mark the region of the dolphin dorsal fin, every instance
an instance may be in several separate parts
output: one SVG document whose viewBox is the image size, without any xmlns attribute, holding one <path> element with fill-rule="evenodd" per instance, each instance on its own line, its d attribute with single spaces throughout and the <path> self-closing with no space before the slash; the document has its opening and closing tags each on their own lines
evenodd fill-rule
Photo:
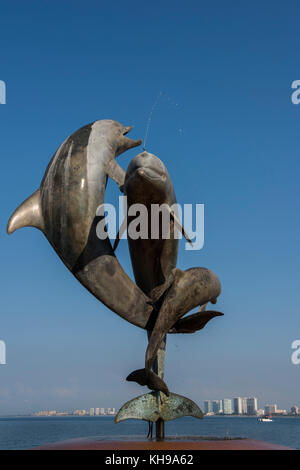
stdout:
<svg viewBox="0 0 300 470">
<path fill-rule="evenodd" d="M 30 226 L 37 228 L 42 231 L 44 231 L 44 224 L 41 207 L 40 193 L 40 189 L 38 189 L 17 208 L 9 219 L 7 227 L 7 233 L 10 234 L 16 230 L 23 227 Z"/>
</svg>

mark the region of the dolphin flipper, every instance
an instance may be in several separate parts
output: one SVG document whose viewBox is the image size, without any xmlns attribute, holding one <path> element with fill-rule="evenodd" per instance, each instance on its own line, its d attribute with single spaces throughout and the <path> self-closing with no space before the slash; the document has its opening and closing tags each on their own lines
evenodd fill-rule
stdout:
<svg viewBox="0 0 300 470">
<path fill-rule="evenodd" d="M 115 159 L 109 161 L 107 165 L 105 166 L 105 170 L 109 177 L 115 181 L 118 185 L 121 191 L 123 192 L 123 187 L 125 179 L 125 172 L 116 161 Z"/>
<path fill-rule="evenodd" d="M 168 333 L 188 333 L 186 334 L 194 333 L 199 330 L 203 329 L 210 320 L 215 317 L 225 315 L 221 312 L 215 311 L 209 310 L 211 311 L 201 311 L 178 320 L 169 331 Z"/>
<path fill-rule="evenodd" d="M 38 189 L 19 206 L 14 212 L 11 216 L 8 222 L 7 229 L 7 233 L 10 234 L 16 230 L 23 227 L 29 226 L 37 228 L 43 232 L 44 230 L 44 222 L 42 212 L 40 194 L 40 189 Z"/>
<path fill-rule="evenodd" d="M 164 205 L 162 209 L 165 209 L 171 217 L 173 220 L 175 225 L 179 231 L 185 238 L 192 247 L 193 247 L 193 244 L 191 240 L 184 227 L 177 216 L 174 211 L 172 211 L 170 207 L 168 205 Z"/>
</svg>

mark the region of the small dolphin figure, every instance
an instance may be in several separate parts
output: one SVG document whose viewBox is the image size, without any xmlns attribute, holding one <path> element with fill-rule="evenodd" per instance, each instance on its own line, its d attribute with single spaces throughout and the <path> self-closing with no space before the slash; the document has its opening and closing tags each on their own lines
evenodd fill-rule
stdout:
<svg viewBox="0 0 300 470">
<path fill-rule="evenodd" d="M 101 240 L 96 236 L 96 227 L 99 219 L 96 215 L 97 208 L 103 204 L 108 175 L 113 178 L 121 188 L 124 182 L 125 172 L 115 161 L 115 157 L 129 149 L 140 145 L 142 141 L 129 139 L 126 135 L 132 129 L 112 120 L 99 120 L 85 126 L 75 132 L 63 142 L 51 160 L 38 190 L 18 207 L 9 220 L 7 230 L 9 234 L 22 227 L 31 226 L 41 230 L 69 270 L 92 294 L 109 308 L 128 321 L 140 327 L 145 328 L 152 312 L 151 299 L 145 295 L 127 275 L 120 265 L 112 249 L 109 239 Z"/>
<path fill-rule="evenodd" d="M 197 306 L 205 305 L 209 302 L 216 303 L 217 299 L 221 292 L 221 285 L 216 275 L 211 271 L 205 268 L 191 268 L 185 271 L 178 269 L 174 269 L 165 284 L 153 290 L 150 296 L 154 302 L 162 302 L 155 325 L 151 334 L 150 340 L 147 348 L 145 360 L 145 368 L 134 371 L 127 378 L 128 381 L 134 381 L 142 385 L 147 385 L 151 390 L 154 382 L 158 389 L 168 395 L 168 389 L 165 383 L 155 381 L 154 374 L 151 369 L 161 342 L 165 336 L 182 316 Z"/>
</svg>

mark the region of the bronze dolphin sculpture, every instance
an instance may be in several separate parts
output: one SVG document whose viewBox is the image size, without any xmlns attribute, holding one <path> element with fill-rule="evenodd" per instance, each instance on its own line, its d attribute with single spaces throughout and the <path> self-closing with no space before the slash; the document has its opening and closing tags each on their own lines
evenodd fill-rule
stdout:
<svg viewBox="0 0 300 470">
<path fill-rule="evenodd" d="M 120 316 L 135 325 L 145 328 L 153 310 L 150 300 L 127 275 L 118 262 L 108 238 L 101 240 L 97 237 L 96 228 L 99 219 L 96 215 L 97 209 L 104 201 L 107 177 L 111 176 L 121 188 L 124 182 L 125 172 L 115 161 L 115 157 L 129 149 L 140 145 L 142 141 L 129 139 L 126 135 L 133 127 L 125 127 L 114 120 L 99 120 L 85 126 L 75 132 L 65 140 L 55 153 L 47 168 L 39 189 L 19 206 L 10 218 L 7 228 L 9 234 L 22 227 L 32 226 L 41 230 L 69 270 L 95 297 Z"/>
</svg>

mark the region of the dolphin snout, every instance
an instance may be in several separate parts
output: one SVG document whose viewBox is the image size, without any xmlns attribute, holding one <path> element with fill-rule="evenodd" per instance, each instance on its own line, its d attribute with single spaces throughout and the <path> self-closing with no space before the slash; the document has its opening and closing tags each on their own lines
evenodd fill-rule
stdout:
<svg viewBox="0 0 300 470">
<path fill-rule="evenodd" d="M 125 136 L 135 127 L 133 126 L 125 126 L 123 129 L 123 135 Z"/>
<path fill-rule="evenodd" d="M 141 145 L 142 141 L 141 139 L 135 140 L 127 137 L 127 135 L 133 128 L 133 126 L 123 126 L 119 131 L 120 133 L 118 138 L 120 143 L 118 148 L 116 152 L 116 156 L 117 156 L 130 149 L 138 146 Z"/>
<path fill-rule="evenodd" d="M 136 172 L 140 177 L 145 178 L 149 180 L 163 180 L 165 179 L 165 175 L 163 174 L 155 168 L 151 167 L 139 167 L 136 171 Z"/>
</svg>

